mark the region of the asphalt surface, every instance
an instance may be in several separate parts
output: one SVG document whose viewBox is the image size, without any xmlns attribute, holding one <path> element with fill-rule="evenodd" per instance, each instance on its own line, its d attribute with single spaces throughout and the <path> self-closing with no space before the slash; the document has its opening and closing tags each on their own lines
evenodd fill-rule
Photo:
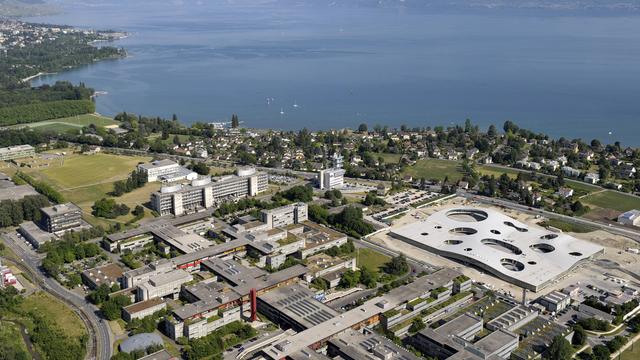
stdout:
<svg viewBox="0 0 640 360">
<path fill-rule="evenodd" d="M 21 259 L 20 268 L 30 274 L 33 279 L 40 288 L 64 302 L 74 310 L 85 324 L 88 331 L 89 338 L 86 359 L 111 359 L 112 340 L 110 330 L 107 323 L 102 320 L 98 315 L 100 310 L 93 305 L 87 302 L 84 298 L 60 285 L 57 281 L 46 276 L 41 269 L 42 256 L 33 251 L 25 248 L 24 241 L 16 237 L 14 233 L 10 234 L 3 233 L 1 236 L 7 246 Z"/>
</svg>

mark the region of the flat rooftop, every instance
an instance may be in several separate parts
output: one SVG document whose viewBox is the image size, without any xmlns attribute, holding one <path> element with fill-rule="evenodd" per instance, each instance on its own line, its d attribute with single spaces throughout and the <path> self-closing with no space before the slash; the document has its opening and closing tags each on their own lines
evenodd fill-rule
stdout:
<svg viewBox="0 0 640 360">
<path fill-rule="evenodd" d="M 315 292 L 296 284 L 276 289 L 259 296 L 259 300 L 274 308 L 299 324 L 306 328 L 310 328 L 324 322 L 336 317 L 339 313 L 326 305 L 315 299 Z"/>
<path fill-rule="evenodd" d="M 408 243 L 439 255 L 470 263 L 507 281 L 533 291 L 538 291 L 565 274 L 580 263 L 586 261 L 603 252 L 603 247 L 562 233 L 555 233 L 539 227 L 529 226 L 492 209 L 484 208 L 450 208 L 435 213 L 425 220 L 409 224 L 392 230 L 390 235 Z"/>
<path fill-rule="evenodd" d="M 371 359 L 400 360 L 419 360 L 421 358 L 413 354 L 384 337 L 374 333 L 364 334 L 361 332 L 350 329 L 329 340 L 330 344 L 339 349 L 340 353 L 345 355 L 349 358 L 354 359 Z"/>
<path fill-rule="evenodd" d="M 158 306 L 162 304 L 165 304 L 164 300 L 160 298 L 153 298 L 148 300 L 140 302 L 135 303 L 131 305 L 125 307 L 122 309 L 130 314 L 134 314 L 144 310 Z"/>
<path fill-rule="evenodd" d="M 71 212 L 81 212 L 81 209 L 73 203 L 67 202 L 69 203 L 59 204 L 55 205 L 41 209 L 41 211 L 50 217 L 61 215 Z"/>
</svg>

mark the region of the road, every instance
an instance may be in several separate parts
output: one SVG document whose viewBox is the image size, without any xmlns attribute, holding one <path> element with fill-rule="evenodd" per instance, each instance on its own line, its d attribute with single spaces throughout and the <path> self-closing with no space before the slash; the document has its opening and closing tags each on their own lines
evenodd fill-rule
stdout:
<svg viewBox="0 0 640 360">
<path fill-rule="evenodd" d="M 504 200 L 475 195 L 464 192 L 458 192 L 458 195 L 470 200 L 480 202 L 487 204 L 496 205 L 534 215 L 540 215 L 549 218 L 557 219 L 572 223 L 594 227 L 612 233 L 631 238 L 635 241 L 640 243 L 640 232 L 612 223 L 605 223 L 579 218 L 569 216 L 547 211 L 542 209 L 533 208 L 523 205 Z"/>
<path fill-rule="evenodd" d="M 93 305 L 87 302 L 84 298 L 60 285 L 58 282 L 44 275 L 41 269 L 42 256 L 31 250 L 25 249 L 18 238 L 13 234 L 9 234 L 3 233 L 1 236 L 5 243 L 22 261 L 16 264 L 24 271 L 30 275 L 36 286 L 47 292 L 65 303 L 73 309 L 85 324 L 88 331 L 89 338 L 86 359 L 111 359 L 112 339 L 110 331 L 107 323 L 103 321 L 98 315 L 99 309 Z"/>
</svg>

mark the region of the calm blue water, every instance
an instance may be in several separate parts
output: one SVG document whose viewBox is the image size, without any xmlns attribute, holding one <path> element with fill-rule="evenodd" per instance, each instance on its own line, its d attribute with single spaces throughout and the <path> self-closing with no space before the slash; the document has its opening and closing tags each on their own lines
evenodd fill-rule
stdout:
<svg viewBox="0 0 640 360">
<path fill-rule="evenodd" d="M 98 112 L 111 115 L 121 111 L 168 117 L 175 113 L 185 122 L 226 120 L 236 111 L 247 126 L 286 129 L 356 127 L 359 123 L 420 126 L 448 125 L 469 118 L 483 127 L 513 119 L 519 126 L 571 138 L 618 140 L 630 145 L 640 145 L 640 17 L 609 17 L 494 14 L 434 13 L 379 9 L 285 7 L 272 5 L 238 5 L 231 1 L 194 1 L 106 0 L 93 5 L 76 5 L 63 14 L 31 20 L 131 32 L 130 38 L 117 42 L 130 52 L 128 59 L 105 62 L 34 81 L 35 85 L 60 79 L 84 83 L 108 94 L 97 99 Z M 275 98 L 269 106 L 266 98 Z"/>
</svg>

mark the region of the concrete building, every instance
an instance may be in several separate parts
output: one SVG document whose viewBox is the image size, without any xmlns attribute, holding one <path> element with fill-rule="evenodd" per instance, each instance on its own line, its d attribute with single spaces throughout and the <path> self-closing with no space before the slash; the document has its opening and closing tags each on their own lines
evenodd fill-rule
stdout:
<svg viewBox="0 0 640 360">
<path fill-rule="evenodd" d="M 310 221 L 306 221 L 299 224 L 291 225 L 286 228 L 289 234 L 291 234 L 305 241 L 305 247 L 299 253 L 299 257 L 303 259 L 307 257 L 335 246 L 340 246 L 348 242 L 348 236 Z"/>
<path fill-rule="evenodd" d="M 517 349 L 519 342 L 519 336 L 510 331 L 502 329 L 497 330 L 477 341 L 472 342 L 476 333 L 482 330 L 482 318 L 479 323 L 472 315 L 464 314 L 435 329 L 427 328 L 422 330 L 415 335 L 412 342 L 414 346 L 426 355 L 439 359 L 460 360 L 480 360 L 489 359 L 493 360 L 508 359 L 513 351 Z"/>
<path fill-rule="evenodd" d="M 206 177 L 194 180 L 189 184 L 164 185 L 160 190 L 151 195 L 152 208 L 162 215 L 172 214 L 178 216 L 187 213 L 209 208 L 220 202 L 227 200 L 232 200 L 247 196 L 254 196 L 268 189 L 268 174 L 260 172 L 256 172 L 254 168 L 243 168 L 238 170 L 237 175 L 232 175 L 215 178 Z"/>
<path fill-rule="evenodd" d="M 492 209 L 478 208 L 453 208 L 439 211 L 432 215 L 425 221 L 410 224 L 391 230 L 390 235 L 413 245 L 437 254 L 474 265 L 498 277 L 524 288 L 537 292 L 569 272 L 578 265 L 591 259 L 604 251 L 602 247 L 592 243 L 578 239 L 564 233 L 554 233 L 542 228 L 529 226 Z"/>
<path fill-rule="evenodd" d="M 67 230 L 79 227 L 83 225 L 82 216 L 82 211 L 79 207 L 72 203 L 64 203 L 41 209 L 42 217 L 42 225 L 45 230 L 51 233 L 58 233 Z"/>
<path fill-rule="evenodd" d="M 418 278 L 412 283 L 393 289 L 387 293 L 369 300 L 363 304 L 300 332 L 281 338 L 278 342 L 263 349 L 261 354 L 268 359 L 282 359 L 309 347 L 320 348 L 333 336 L 351 328 L 355 330 L 378 324 L 383 313 L 424 295 L 432 287 L 437 288 L 443 282 L 452 284 L 452 279 L 461 274 L 451 269 L 443 269 L 434 273 Z M 443 307 L 443 311 L 454 311 L 452 306 Z M 277 308 L 271 305 L 272 310 Z M 283 303 L 284 308 L 288 305 Z M 297 316 L 304 316 L 303 313 Z"/>
<path fill-rule="evenodd" d="M 91 289 L 97 289 L 100 285 L 105 284 L 110 287 L 116 284 L 120 285 L 123 274 L 123 269 L 116 264 L 111 264 L 83 271 L 81 274 L 82 282 Z"/>
<path fill-rule="evenodd" d="M 285 226 L 292 224 L 297 224 L 308 220 L 308 207 L 306 203 L 300 202 L 268 210 L 262 210 L 260 213 L 260 220 L 264 223 L 266 223 L 269 229 Z"/>
<path fill-rule="evenodd" d="M 321 190 L 328 190 L 339 189 L 343 187 L 344 183 L 344 176 L 346 172 L 344 169 L 334 168 L 329 168 L 331 169 L 321 170 L 319 174 L 319 186 Z"/>
<path fill-rule="evenodd" d="M 150 277 L 146 282 L 138 285 L 136 296 L 138 301 L 143 301 L 154 298 L 167 297 L 175 297 L 179 294 L 182 285 L 193 280 L 193 276 L 189 273 L 181 269 L 177 269 L 166 273 Z"/>
<path fill-rule="evenodd" d="M 23 185 L 16 185 L 9 177 L 2 173 L 0 173 L 0 201 L 9 200 L 13 201 L 17 201 L 22 199 L 27 196 L 34 196 L 39 194 L 32 186 L 27 184 Z"/>
<path fill-rule="evenodd" d="M 129 322 L 135 319 L 141 319 L 148 316 L 152 315 L 156 312 L 165 309 L 167 306 L 166 302 L 160 298 L 155 298 L 140 302 L 122 308 L 122 317 L 125 321 Z"/>
<path fill-rule="evenodd" d="M 296 331 L 300 331 L 311 328 L 323 322 L 331 320 L 339 315 L 336 311 L 319 301 L 315 297 L 315 292 L 296 284 L 289 286 L 276 289 L 258 297 L 258 311 L 283 328 L 291 328 Z"/>
<path fill-rule="evenodd" d="M 23 235 L 25 239 L 31 243 L 34 248 L 38 249 L 39 247 L 55 238 L 55 235 L 46 231 L 42 230 L 39 226 L 32 221 L 22 222 L 19 227 L 18 232 Z"/>
<path fill-rule="evenodd" d="M 307 266 L 309 271 L 305 276 L 305 281 L 310 282 L 317 278 L 335 272 L 342 272 L 348 270 L 356 270 L 356 258 L 343 258 L 330 256 L 323 253 L 317 254 L 307 258 Z"/>
<path fill-rule="evenodd" d="M 35 149 L 30 145 L 19 145 L 15 146 L 0 148 L 0 161 L 5 161 L 29 157 L 35 157 Z"/>
<path fill-rule="evenodd" d="M 571 297 L 567 294 L 558 291 L 554 291 L 540 298 L 538 302 L 545 307 L 548 311 L 557 312 L 561 311 L 567 308 L 571 303 Z"/>
<path fill-rule="evenodd" d="M 373 359 L 396 360 L 419 360 L 421 358 L 401 347 L 383 336 L 369 332 L 364 333 L 349 329 L 338 336 L 328 341 L 327 354 L 333 358 L 336 357 L 347 360 Z"/>
<path fill-rule="evenodd" d="M 618 216 L 618 221 L 620 224 L 634 226 L 640 226 L 640 210 L 634 209 L 623 213 Z"/>
<path fill-rule="evenodd" d="M 486 327 L 490 330 L 494 331 L 499 329 L 503 329 L 513 331 L 530 322 L 538 316 L 538 311 L 533 307 L 527 307 L 522 305 L 518 305 L 501 314 L 487 323 Z"/>
<path fill-rule="evenodd" d="M 139 164 L 137 167 L 140 171 L 144 172 L 147 177 L 147 182 L 164 181 L 172 182 L 170 181 L 189 180 L 196 180 L 198 174 L 181 166 L 172 160 L 165 159 L 163 160 L 156 160 L 150 163 L 144 164 Z"/>
</svg>

